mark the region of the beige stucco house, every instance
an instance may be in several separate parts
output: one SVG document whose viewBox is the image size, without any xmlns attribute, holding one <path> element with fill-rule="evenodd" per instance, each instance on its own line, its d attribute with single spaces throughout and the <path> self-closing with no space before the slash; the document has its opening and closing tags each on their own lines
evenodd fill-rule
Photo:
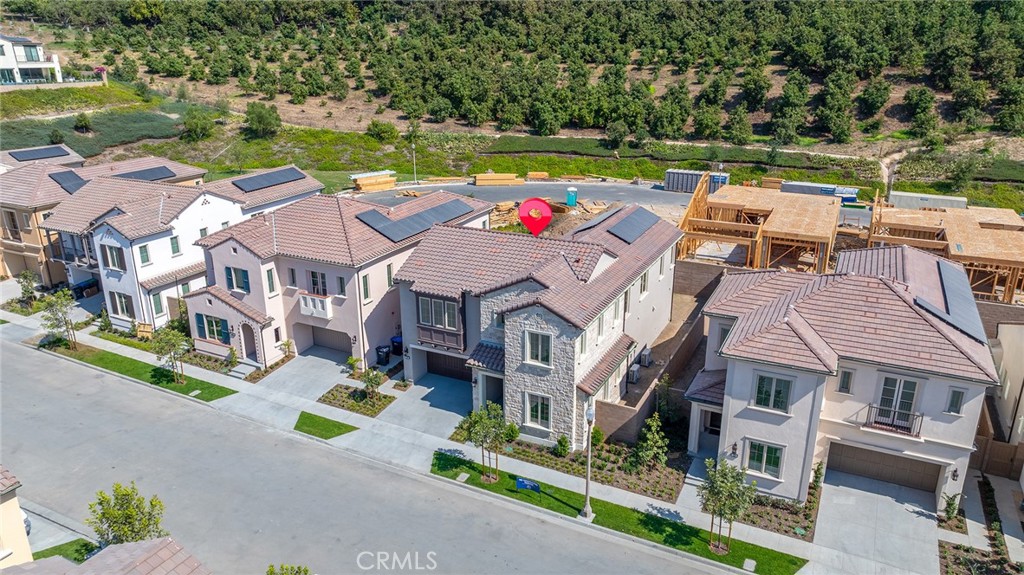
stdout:
<svg viewBox="0 0 1024 575">
<path fill-rule="evenodd" d="M 20 481 L 7 469 L 0 464 L 0 570 L 6 571 L 10 567 L 32 561 L 32 553 L 29 545 L 25 522 L 23 520 L 22 511 L 18 501 L 17 490 L 21 485 Z"/>
</svg>

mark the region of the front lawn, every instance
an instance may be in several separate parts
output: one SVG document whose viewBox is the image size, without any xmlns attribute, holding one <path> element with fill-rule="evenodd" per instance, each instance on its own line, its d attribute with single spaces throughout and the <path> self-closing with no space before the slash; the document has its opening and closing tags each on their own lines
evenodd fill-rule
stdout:
<svg viewBox="0 0 1024 575">
<path fill-rule="evenodd" d="M 10 322 L 9 321 L 1 319 L 0 320 L 0 325 L 6 324 Z"/>
<path fill-rule="evenodd" d="M 24 316 L 30 316 L 42 311 L 43 298 L 33 300 L 27 304 L 19 299 L 12 299 L 7 301 L 0 305 L 0 309 Z"/>
<path fill-rule="evenodd" d="M 733 539 L 729 554 L 722 556 L 713 553 L 709 547 L 710 533 L 703 529 L 598 499 L 591 498 L 595 524 L 741 569 L 745 559 L 754 559 L 757 563 L 755 573 L 778 575 L 793 575 L 806 563 L 804 559 Z M 539 493 L 528 490 L 517 490 L 515 486 L 516 475 L 501 472 L 496 483 L 484 483 L 481 479 L 480 465 L 447 453 L 435 452 L 431 472 L 455 480 L 462 472 L 469 475 L 466 484 L 537 506 L 570 517 L 577 517 L 584 504 L 584 495 L 541 483 Z"/>
<path fill-rule="evenodd" d="M 56 353 L 142 381 L 163 388 L 189 396 L 195 391 L 200 391 L 195 397 L 204 401 L 212 401 L 236 393 L 234 390 L 188 376 L 184 384 L 174 384 L 173 373 L 168 369 L 78 343 L 76 352 L 63 345 L 54 345 L 49 348 Z"/>
<path fill-rule="evenodd" d="M 359 429 L 350 425 L 307 412 L 302 411 L 294 427 L 295 430 L 323 439 L 330 439 Z"/>
<path fill-rule="evenodd" d="M 372 396 L 368 396 L 364 390 L 343 384 L 337 384 L 318 399 L 318 402 L 371 417 L 375 417 L 396 399 L 393 396 L 377 392 Z"/>
<path fill-rule="evenodd" d="M 85 561 L 88 554 L 97 549 L 97 545 L 84 539 L 80 538 L 33 553 L 33 560 L 39 560 L 54 556 L 60 556 L 76 563 L 81 563 Z"/>
</svg>

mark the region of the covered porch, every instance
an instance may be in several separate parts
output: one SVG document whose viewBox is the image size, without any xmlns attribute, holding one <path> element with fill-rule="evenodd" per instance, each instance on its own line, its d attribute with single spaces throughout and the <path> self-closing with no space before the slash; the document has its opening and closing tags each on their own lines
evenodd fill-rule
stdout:
<svg viewBox="0 0 1024 575">
<path fill-rule="evenodd" d="M 724 395 L 727 370 L 705 370 L 701 369 L 694 378 L 684 397 L 691 403 L 687 451 L 698 459 L 706 457 L 717 458 L 721 450 L 720 441 Z"/>
</svg>

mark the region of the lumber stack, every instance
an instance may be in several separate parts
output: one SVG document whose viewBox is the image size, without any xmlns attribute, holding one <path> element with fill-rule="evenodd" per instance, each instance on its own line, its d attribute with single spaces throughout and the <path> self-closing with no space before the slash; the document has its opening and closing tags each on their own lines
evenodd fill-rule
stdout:
<svg viewBox="0 0 1024 575">
<path fill-rule="evenodd" d="M 374 192 L 388 190 L 394 188 L 397 180 L 395 177 L 384 175 L 379 175 L 354 179 L 355 189 L 361 192 Z"/>
<path fill-rule="evenodd" d="M 453 177 L 429 177 L 424 180 L 425 181 L 433 183 L 452 183 L 465 181 L 467 178 L 459 176 Z"/>
<path fill-rule="evenodd" d="M 525 183 L 525 179 L 519 179 L 515 173 L 483 173 L 474 175 L 474 184 L 480 186 L 504 186 L 521 185 Z"/>
<path fill-rule="evenodd" d="M 608 208 L 608 204 L 604 201 L 589 201 L 585 199 L 577 199 L 577 207 L 584 212 L 590 214 L 597 214 L 602 212 Z"/>
<path fill-rule="evenodd" d="M 560 176 L 560 180 L 577 181 L 584 181 L 588 178 L 582 175 L 574 175 L 567 174 Z"/>
<path fill-rule="evenodd" d="M 773 178 L 765 177 L 762 178 L 761 187 L 770 189 L 774 189 L 779 190 L 784 180 L 780 178 Z"/>
<path fill-rule="evenodd" d="M 496 228 L 515 224 L 519 222 L 518 211 L 514 202 L 510 201 L 504 202 L 497 202 L 490 215 L 491 228 Z"/>
<path fill-rule="evenodd" d="M 526 179 L 531 180 L 547 180 L 551 178 L 548 172 L 528 172 L 526 178 Z"/>
<path fill-rule="evenodd" d="M 401 190 L 397 195 L 403 197 L 412 197 L 414 198 L 422 196 L 422 191 L 411 190 Z"/>
</svg>

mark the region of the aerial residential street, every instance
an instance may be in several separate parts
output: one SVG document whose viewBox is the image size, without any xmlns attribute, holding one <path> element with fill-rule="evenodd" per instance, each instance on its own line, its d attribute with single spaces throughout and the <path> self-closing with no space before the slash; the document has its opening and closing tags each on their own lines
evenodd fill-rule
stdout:
<svg viewBox="0 0 1024 575">
<path fill-rule="evenodd" d="M 368 463 L 316 442 L 277 431 L 29 349 L 9 340 L 11 326 L 0 343 L 2 388 L 2 461 L 18 471 L 24 497 L 81 521 L 97 490 L 109 490 L 112 483 L 136 480 L 142 493 L 159 495 L 166 505 L 165 528 L 217 574 L 262 573 L 270 562 L 304 563 L 315 573 L 364 573 L 357 561 L 362 551 L 419 552 L 421 570 L 428 566 L 427 553 L 433 551 L 439 573 L 714 573 L 718 570 L 602 534 L 564 520 L 546 518 L 513 505 L 406 472 Z"/>
</svg>

